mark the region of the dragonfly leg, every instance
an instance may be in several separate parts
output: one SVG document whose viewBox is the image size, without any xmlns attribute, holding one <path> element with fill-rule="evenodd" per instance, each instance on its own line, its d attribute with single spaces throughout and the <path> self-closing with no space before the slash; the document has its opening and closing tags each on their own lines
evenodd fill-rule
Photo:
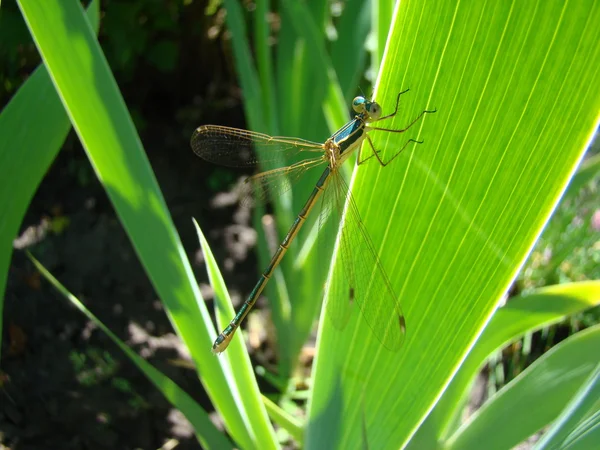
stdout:
<svg viewBox="0 0 600 450">
<path fill-rule="evenodd" d="M 370 130 L 375 130 L 391 132 L 398 133 L 402 133 L 408 130 L 409 129 L 426 114 L 430 113 L 429 114 L 437 112 L 436 108 L 433 110 L 423 110 L 409 125 L 402 129 L 396 130 L 398 129 L 390 129 L 378 127 L 373 127 L 369 125 L 368 128 Z"/>
<path fill-rule="evenodd" d="M 371 147 L 373 153 L 369 156 L 361 160 L 362 156 L 362 152 L 363 146 L 360 146 L 357 161 L 357 165 L 361 165 L 367 161 L 375 156 L 376 153 L 377 155 L 380 151 L 375 149 L 371 140 L 369 136 L 367 134 L 367 138 Z"/>
<path fill-rule="evenodd" d="M 389 160 L 385 162 L 380 158 L 379 154 L 379 150 L 376 150 L 372 142 L 371 138 L 367 135 L 367 139 L 373 151 L 373 155 L 370 156 L 359 162 L 359 164 L 369 159 L 374 156 L 375 156 L 381 166 L 384 167 L 394 160 L 397 156 L 401 154 L 408 145 L 412 143 L 417 144 L 421 144 L 425 141 L 420 141 L 413 139 L 407 140 L 403 147 L 393 156 Z"/>
<path fill-rule="evenodd" d="M 409 89 L 405 89 L 407 90 L 401 92 L 398 94 L 395 108 L 394 112 L 383 117 L 380 117 L 377 121 L 383 120 L 395 116 L 398 110 L 400 98 L 401 95 L 409 91 Z"/>
</svg>

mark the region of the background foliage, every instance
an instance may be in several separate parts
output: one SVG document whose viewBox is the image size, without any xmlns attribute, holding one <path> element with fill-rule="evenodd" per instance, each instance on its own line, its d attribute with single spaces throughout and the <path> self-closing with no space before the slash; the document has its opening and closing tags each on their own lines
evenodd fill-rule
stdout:
<svg viewBox="0 0 600 450">
<path fill-rule="evenodd" d="M 0 52 L 8 66 L 1 74 L 7 100 L 34 65 L 34 48 L 26 39 L 30 32 L 45 64 L 22 86 L 0 116 L 0 133 L 13 137 L 0 148 L 0 157 L 13 176 L 4 183 L 1 199 L 9 214 L 2 224 L 1 286 L 5 283 L 11 244 L 33 192 L 63 141 L 71 123 L 175 329 L 185 343 L 203 385 L 233 442 L 242 448 L 275 447 L 290 437 L 310 448 L 346 447 L 356 441 L 373 448 L 475 447 L 482 435 L 495 448 L 509 448 L 554 421 L 541 446 L 551 446 L 566 440 L 585 446 L 595 435 L 598 327 L 574 334 L 526 370 L 532 358 L 507 366 L 510 383 L 464 424 L 460 417 L 473 379 L 490 354 L 525 335 L 524 346 L 531 348 L 531 333 L 599 302 L 598 282 L 582 282 L 597 277 L 597 207 L 594 195 L 598 161 L 591 159 L 528 264 L 517 289 L 533 295 L 519 297 L 492 317 L 503 293 L 509 289 L 569 182 L 597 125 L 600 99 L 595 89 L 599 8 L 593 1 L 573 5 L 424 3 L 408 1 L 394 7 L 392 2 L 309 3 L 284 1 L 273 6 L 258 1 L 252 13 L 230 0 L 208 17 L 198 2 L 107 2 L 100 30 L 101 48 L 76 1 L 59 5 L 29 0 L 20 0 L 18 9 L 3 8 L 1 31 L 20 44 Z M 240 334 L 223 357 L 213 358 L 208 351 L 215 332 L 178 234 L 137 132 L 175 116 L 180 134 L 188 137 L 196 124 L 215 121 L 219 111 L 227 111 L 227 87 L 239 79 L 248 128 L 321 141 L 348 119 L 347 105 L 359 86 L 376 77 L 374 96 L 389 112 L 399 91 L 411 87 L 390 127 L 399 129 L 426 107 L 439 109 L 408 136 L 373 132 L 373 140 L 386 159 L 411 136 L 425 141 L 384 169 L 369 163 L 352 176 L 353 196 L 407 315 L 408 337 L 399 354 L 383 350 L 357 312 L 342 333 L 321 319 L 305 418 L 300 422 L 291 415 L 298 413 L 298 358 L 318 314 L 336 229 L 333 223 L 324 231 L 326 238 L 315 239 L 314 217 L 305 227 L 267 292 L 277 334 L 276 365 L 265 376 L 280 388 L 273 401 L 263 400 Z M 206 413 L 172 382 L 130 352 L 129 357 L 193 423 L 196 435 L 205 447 L 223 448 L 222 436 L 208 422 Z M 274 201 L 277 235 L 283 235 L 315 181 L 310 173 L 292 191 Z M 230 319 L 233 309 L 215 259 L 200 232 L 220 326 Z M 548 374 L 575 367 L 560 384 L 535 392 Z M 266 236 L 259 237 L 259 259 L 263 267 L 271 253 Z M 212 80 L 197 102 L 189 104 L 203 80 Z M 212 175 L 206 186 L 224 186 L 228 178 Z M 538 287 L 560 281 L 581 282 L 538 291 Z M 267 412 L 285 434 L 277 438 Z M 546 407 L 529 411 L 520 405 L 539 405 L 546 398 Z M 592 325 L 595 319 L 589 314 L 577 323 Z M 225 48 L 223 61 L 211 38 Z M 496 375 L 493 385 L 502 387 L 504 378 Z M 523 411 L 530 421 L 520 420 L 514 411 Z M 335 265 L 331 277 L 342 278 Z M 51 223 L 60 228 L 60 216 Z M 117 336 L 110 336 L 127 351 Z"/>
</svg>

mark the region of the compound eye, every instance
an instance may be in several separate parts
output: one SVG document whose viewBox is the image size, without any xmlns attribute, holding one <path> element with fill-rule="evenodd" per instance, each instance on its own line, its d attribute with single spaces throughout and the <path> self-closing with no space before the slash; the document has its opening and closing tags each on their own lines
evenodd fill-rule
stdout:
<svg viewBox="0 0 600 450">
<path fill-rule="evenodd" d="M 352 105 L 353 109 L 356 113 L 360 113 L 365 111 L 365 104 L 366 102 L 365 98 L 361 96 L 356 96 L 352 102 Z"/>
<path fill-rule="evenodd" d="M 371 102 L 368 108 L 369 117 L 373 120 L 376 120 L 380 118 L 381 114 L 381 108 L 379 104 L 375 102 Z"/>
</svg>

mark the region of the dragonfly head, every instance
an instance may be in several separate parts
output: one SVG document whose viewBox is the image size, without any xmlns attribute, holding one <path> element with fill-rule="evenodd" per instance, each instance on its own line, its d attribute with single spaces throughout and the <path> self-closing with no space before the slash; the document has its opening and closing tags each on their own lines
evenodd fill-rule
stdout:
<svg viewBox="0 0 600 450">
<path fill-rule="evenodd" d="M 358 96 L 353 99 L 352 106 L 355 112 L 362 116 L 365 121 L 371 121 L 379 119 L 381 115 L 381 109 L 380 105 L 376 102 L 367 100 L 362 96 Z"/>
</svg>

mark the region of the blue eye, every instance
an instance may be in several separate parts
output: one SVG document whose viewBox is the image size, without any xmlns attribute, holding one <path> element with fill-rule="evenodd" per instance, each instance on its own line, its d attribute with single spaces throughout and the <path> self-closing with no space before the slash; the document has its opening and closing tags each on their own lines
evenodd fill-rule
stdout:
<svg viewBox="0 0 600 450">
<path fill-rule="evenodd" d="M 358 97 L 355 97 L 352 103 L 352 106 L 355 112 L 359 113 L 365 111 L 366 98 L 365 100 L 365 98 L 361 96 L 356 96 Z"/>
</svg>

